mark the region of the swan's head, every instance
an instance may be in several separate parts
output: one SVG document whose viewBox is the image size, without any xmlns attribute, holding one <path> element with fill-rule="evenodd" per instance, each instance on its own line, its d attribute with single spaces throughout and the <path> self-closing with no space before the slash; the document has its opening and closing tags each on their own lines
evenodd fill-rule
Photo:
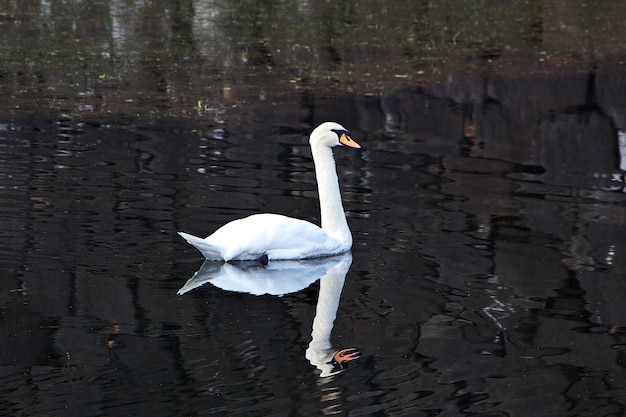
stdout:
<svg viewBox="0 0 626 417">
<path fill-rule="evenodd" d="M 354 148 L 361 148 L 361 146 L 350 137 L 349 131 L 339 124 L 334 122 L 324 122 L 317 127 L 311 134 L 310 139 L 310 144 L 322 144 L 331 147 L 342 145 Z"/>
</svg>

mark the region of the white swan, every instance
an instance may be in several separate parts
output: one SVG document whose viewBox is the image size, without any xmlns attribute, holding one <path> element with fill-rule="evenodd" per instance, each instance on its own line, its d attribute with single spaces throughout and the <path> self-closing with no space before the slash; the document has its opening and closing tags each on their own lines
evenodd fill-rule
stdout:
<svg viewBox="0 0 626 417">
<path fill-rule="evenodd" d="M 284 260 L 313 258 L 338 254 L 348 251 L 352 244 L 352 237 L 345 217 L 332 150 L 334 146 L 343 145 L 354 148 L 360 148 L 359 144 L 352 140 L 347 130 L 336 122 L 324 122 L 311 133 L 309 141 L 315 167 L 321 213 L 321 228 L 309 222 L 281 215 L 266 213 L 252 215 L 226 224 L 204 239 L 182 232 L 178 232 L 187 242 L 195 247 L 209 260 L 222 260 L 227 262 L 234 260 Z"/>
</svg>

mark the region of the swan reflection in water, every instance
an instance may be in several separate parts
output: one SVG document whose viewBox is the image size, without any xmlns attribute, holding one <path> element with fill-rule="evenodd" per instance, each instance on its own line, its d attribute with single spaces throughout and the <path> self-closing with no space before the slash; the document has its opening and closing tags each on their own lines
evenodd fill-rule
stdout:
<svg viewBox="0 0 626 417">
<path fill-rule="evenodd" d="M 321 371 L 321 378 L 334 375 L 345 370 L 347 363 L 360 357 L 358 348 L 347 348 L 333 351 L 330 341 L 330 337 L 339 304 L 340 296 L 352 259 L 351 252 L 319 259 L 275 261 L 264 262 L 256 261 L 246 261 L 225 263 L 213 261 L 205 261 L 199 270 L 179 290 L 177 294 L 182 295 L 209 282 L 220 289 L 257 295 L 269 294 L 278 296 L 299 291 L 309 286 L 318 279 L 320 279 L 319 295 L 312 327 L 312 339 L 306 351 L 306 358 Z"/>
</svg>

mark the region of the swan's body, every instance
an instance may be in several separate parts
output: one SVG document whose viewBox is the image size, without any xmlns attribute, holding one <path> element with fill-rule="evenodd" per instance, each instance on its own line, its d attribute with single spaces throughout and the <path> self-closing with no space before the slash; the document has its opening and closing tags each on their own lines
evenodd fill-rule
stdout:
<svg viewBox="0 0 626 417">
<path fill-rule="evenodd" d="M 355 148 L 361 147 L 351 139 L 347 130 L 337 123 L 325 122 L 316 128 L 309 138 L 315 167 L 321 212 L 321 227 L 306 221 L 281 215 L 266 213 L 253 215 L 233 221 L 221 227 L 211 235 L 203 239 L 183 232 L 178 233 L 189 243 L 195 247 L 209 260 L 254 260 L 258 259 L 275 260 L 303 259 L 334 255 L 348 251 L 352 245 L 352 239 L 343 208 L 332 150 L 332 146 L 343 145 Z"/>
</svg>

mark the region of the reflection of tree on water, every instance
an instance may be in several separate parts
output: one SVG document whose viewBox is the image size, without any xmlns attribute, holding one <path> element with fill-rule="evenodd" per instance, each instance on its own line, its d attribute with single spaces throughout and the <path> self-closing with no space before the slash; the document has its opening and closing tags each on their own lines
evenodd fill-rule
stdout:
<svg viewBox="0 0 626 417">
<path fill-rule="evenodd" d="M 347 363 L 358 358 L 360 354 L 357 348 L 348 348 L 332 351 L 330 337 L 339 304 L 341 292 L 352 261 L 352 254 L 347 253 L 340 255 L 318 259 L 283 261 L 273 261 L 266 264 L 258 262 L 246 262 L 228 263 L 205 261 L 199 270 L 178 291 L 179 296 L 206 283 L 210 283 L 223 290 L 247 293 L 255 295 L 267 294 L 280 296 L 290 293 L 300 291 L 320 278 L 320 288 L 315 317 L 313 322 L 312 339 L 306 352 L 306 358 L 321 371 L 320 376 L 324 377 L 334 375 L 345 370 Z"/>
</svg>

